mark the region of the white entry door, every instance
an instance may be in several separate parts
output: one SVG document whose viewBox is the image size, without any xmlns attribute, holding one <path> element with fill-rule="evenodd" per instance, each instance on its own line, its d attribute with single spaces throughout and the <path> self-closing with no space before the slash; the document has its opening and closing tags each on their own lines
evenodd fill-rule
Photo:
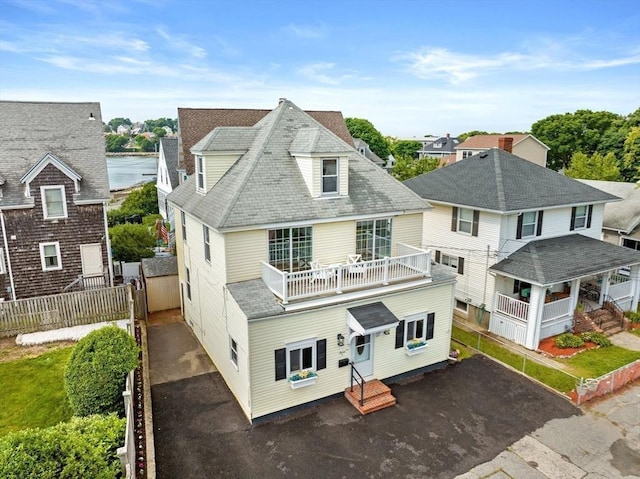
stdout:
<svg viewBox="0 0 640 479">
<path fill-rule="evenodd" d="M 102 252 L 101 243 L 95 244 L 86 244 L 80 246 L 82 265 L 82 273 L 84 277 L 97 276 L 101 276 L 103 272 Z"/>
<path fill-rule="evenodd" d="M 365 378 L 371 377 L 373 374 L 373 349 L 372 336 L 368 334 L 363 336 L 356 336 L 352 341 L 351 347 L 352 353 L 352 360 L 357 371 Z"/>
</svg>

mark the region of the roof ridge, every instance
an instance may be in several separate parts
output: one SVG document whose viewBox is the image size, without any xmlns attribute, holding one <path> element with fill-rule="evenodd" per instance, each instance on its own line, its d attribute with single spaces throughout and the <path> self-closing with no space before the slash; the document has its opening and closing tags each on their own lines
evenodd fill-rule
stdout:
<svg viewBox="0 0 640 479">
<path fill-rule="evenodd" d="M 545 282 L 544 271 L 541 264 L 536 245 L 535 246 L 535 241 L 528 243 L 532 261 L 532 265 L 536 274 L 537 278 L 541 284 L 546 284 Z"/>
<path fill-rule="evenodd" d="M 500 159 L 500 155 L 494 153 L 497 153 L 497 149 L 492 149 L 493 154 L 493 160 L 495 172 L 496 184 L 498 199 L 498 205 L 501 211 L 506 211 L 506 200 L 505 196 L 503 179 L 502 174 L 502 163 Z"/>
<path fill-rule="evenodd" d="M 273 115 L 274 119 L 271 123 L 271 127 L 267 124 L 259 126 L 258 129 L 268 128 L 269 130 L 261 141 L 260 146 L 253 155 L 253 161 L 241 181 L 236 191 L 239 192 L 243 190 L 251 177 L 253 172 L 256 168 L 260 158 L 264 152 L 266 144 L 273 134 L 276 126 L 283 115 L 285 111 L 284 105 L 291 101 L 285 100 L 274 110 L 269 113 L 256 124 L 265 123 L 265 119 Z M 235 194 L 233 200 L 227 203 L 225 210 L 221 214 L 219 224 L 224 225 L 235 205 L 238 201 L 241 195 Z M 232 171 L 233 166 L 223 174 L 219 181 Z M 252 152 L 253 144 L 252 146 L 247 153 Z M 257 128 L 255 125 L 250 128 Z M 239 160 L 247 154 L 245 153 Z"/>
</svg>

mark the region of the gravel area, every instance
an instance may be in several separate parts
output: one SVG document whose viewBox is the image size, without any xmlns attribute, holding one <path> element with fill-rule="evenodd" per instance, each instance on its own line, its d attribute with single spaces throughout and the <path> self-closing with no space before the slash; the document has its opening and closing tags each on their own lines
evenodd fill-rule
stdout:
<svg viewBox="0 0 640 479">
<path fill-rule="evenodd" d="M 16 338 L 16 344 L 23 346 L 28 346 L 60 341 L 77 341 L 93 331 L 109 325 L 114 324 L 123 329 L 127 329 L 129 320 L 118 320 L 120 321 L 104 322 L 90 324 L 39 332 L 23 334 L 19 334 Z"/>
</svg>

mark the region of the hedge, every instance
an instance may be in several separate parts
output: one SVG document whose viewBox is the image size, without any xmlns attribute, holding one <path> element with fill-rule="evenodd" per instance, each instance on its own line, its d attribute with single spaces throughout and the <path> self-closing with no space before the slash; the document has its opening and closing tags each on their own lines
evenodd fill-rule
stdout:
<svg viewBox="0 0 640 479">
<path fill-rule="evenodd" d="M 97 415 L 80 418 L 72 418 L 70 422 L 62 423 L 52 427 L 27 429 L 9 434 L 0 438 L 0 477 L 4 479 L 71 479 L 82 478 L 111 479 L 121 477 L 121 465 L 116 449 L 124 444 L 125 428 L 126 420 L 112 414 L 107 416 Z"/>
<path fill-rule="evenodd" d="M 79 341 L 75 347 L 65 370 L 65 389 L 71 406 L 75 414 L 79 416 L 87 416 L 93 414 L 107 414 L 115 411 L 122 417 L 124 413 L 124 404 L 122 393 L 125 388 L 126 377 L 128 373 L 138 365 L 138 356 L 139 350 L 133 337 L 122 329 L 116 326 L 108 326 L 94 331 Z"/>
</svg>

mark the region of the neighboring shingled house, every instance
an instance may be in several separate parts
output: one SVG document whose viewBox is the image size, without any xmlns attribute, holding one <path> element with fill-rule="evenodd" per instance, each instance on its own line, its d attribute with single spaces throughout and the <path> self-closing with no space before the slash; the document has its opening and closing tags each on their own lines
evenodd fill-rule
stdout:
<svg viewBox="0 0 640 479">
<path fill-rule="evenodd" d="M 446 365 L 450 349 L 454 275 L 445 267 L 431 264 L 431 253 L 418 247 L 421 242 L 423 213 L 430 205 L 355 150 L 352 146 L 288 100 L 284 100 L 252 127 L 219 127 L 205 134 L 190 148 L 196 159 L 194 173 L 167 197 L 177 219 L 176 246 L 185 318 L 251 422 L 267 419 L 290 409 L 343 393 L 363 414 L 395 403 L 395 399 L 380 380 L 391 381 Z M 364 405 L 359 404 L 361 386 L 345 393 L 352 379 L 359 383 L 364 377 Z"/>
<path fill-rule="evenodd" d="M 600 308 L 607 303 L 624 310 L 637 308 L 640 294 L 640 252 L 600 241 L 605 204 L 619 199 L 614 196 L 518 157 L 501 149 L 493 149 L 409 180 L 404 183 L 434 207 L 425 213 L 423 248 L 435 250 L 435 260 L 457 272 L 456 315 L 487 324 L 490 331 L 531 349 L 536 349 L 541 339 L 564 332 L 572 327 L 574 311 L 579 300 L 592 300 L 585 307 Z M 618 271 L 631 265 L 631 276 L 620 275 Z M 593 291 L 586 299 L 583 294 L 588 290 Z"/>
<path fill-rule="evenodd" d="M 179 183 L 178 172 L 178 138 L 174 137 L 164 137 L 160 139 L 160 145 L 156 183 L 158 200 L 159 211 L 163 218 L 171 224 L 171 231 L 174 231 L 174 219 L 173 214 L 167 203 L 166 199 L 167 195 L 177 187 Z"/>
<path fill-rule="evenodd" d="M 363 140 L 359 138 L 353 138 L 353 142 L 356 150 L 379 167 L 384 168 L 385 166 L 385 161 L 380 158 L 377 154 L 372 151 L 367 143 Z"/>
<path fill-rule="evenodd" d="M 493 148 L 499 148 L 540 166 L 546 167 L 547 153 L 550 148 L 530 134 L 509 134 L 507 135 L 477 135 L 469 138 L 455 147 L 456 155 L 456 161 L 460 161 L 464 159 Z"/>
<path fill-rule="evenodd" d="M 255 109 L 214 109 L 178 108 L 179 163 L 180 183 L 194 172 L 194 160 L 190 149 L 207 134 L 217 127 L 251 127 L 268 114 L 271 110 Z M 348 144 L 353 147 L 353 142 L 341 112 L 335 111 L 307 111 L 306 113 L 331 131 Z"/>
<path fill-rule="evenodd" d="M 8 300 L 59 293 L 73 284 L 79 287 L 97 287 L 111 284 L 110 249 L 106 220 L 106 205 L 110 198 L 100 107 L 99 103 L 61 103 L 0 101 L 0 108 L 0 242 L 0 298 Z"/>
<path fill-rule="evenodd" d="M 578 181 L 618 197 L 623 201 L 606 205 L 604 210 L 603 231 L 603 239 L 608 242 L 640 251 L 640 183 L 632 183 L 579 179 Z"/>
<path fill-rule="evenodd" d="M 460 143 L 458 139 L 449 135 L 447 133 L 445 137 L 440 137 L 431 141 L 423 141 L 423 146 L 418 152 L 419 158 L 444 158 L 452 154 L 455 154 L 455 149 Z"/>
</svg>

